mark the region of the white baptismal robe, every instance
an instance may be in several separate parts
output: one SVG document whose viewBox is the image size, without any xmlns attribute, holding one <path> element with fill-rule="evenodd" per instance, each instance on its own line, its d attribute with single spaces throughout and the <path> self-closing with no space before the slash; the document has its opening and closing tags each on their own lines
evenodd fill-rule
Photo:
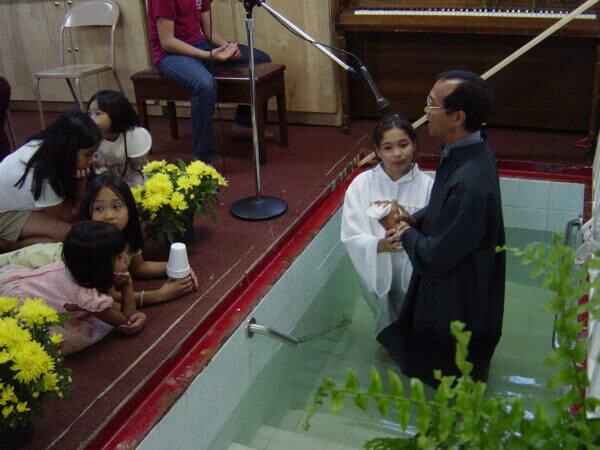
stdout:
<svg viewBox="0 0 600 450">
<path fill-rule="evenodd" d="M 406 175 L 395 181 L 388 176 L 380 163 L 376 167 L 357 176 L 346 191 L 343 209 L 341 232 L 341 240 L 345 245 L 358 275 L 365 299 L 375 314 L 375 328 L 376 334 L 396 320 L 412 274 L 412 266 L 405 251 L 376 253 L 378 241 L 385 237 L 385 228 L 378 222 L 391 208 L 383 209 L 373 204 L 377 201 L 390 201 L 395 199 L 411 214 L 427 205 L 434 179 L 421 171 L 416 164 Z"/>
</svg>

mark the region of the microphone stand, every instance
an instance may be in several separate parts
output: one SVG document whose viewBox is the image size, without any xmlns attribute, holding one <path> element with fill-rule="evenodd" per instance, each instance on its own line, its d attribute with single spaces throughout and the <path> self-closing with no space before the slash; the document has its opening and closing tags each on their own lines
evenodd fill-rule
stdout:
<svg viewBox="0 0 600 450">
<path fill-rule="evenodd" d="M 287 208 L 287 203 L 279 198 L 261 195 L 260 166 L 256 112 L 255 62 L 254 58 L 253 25 L 252 8 L 257 5 L 260 5 L 260 0 L 244 0 L 244 6 L 246 10 L 246 24 L 249 53 L 249 76 L 252 130 L 252 137 L 255 168 L 256 196 L 244 198 L 233 203 L 230 210 L 232 214 L 240 219 L 253 221 L 268 220 L 279 216 L 286 212 Z"/>
</svg>

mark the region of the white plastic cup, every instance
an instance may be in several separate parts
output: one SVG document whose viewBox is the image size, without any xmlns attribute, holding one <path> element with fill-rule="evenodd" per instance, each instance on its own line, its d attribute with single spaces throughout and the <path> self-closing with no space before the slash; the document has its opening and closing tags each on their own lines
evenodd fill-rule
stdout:
<svg viewBox="0 0 600 450">
<path fill-rule="evenodd" d="M 191 272 L 190 266 L 188 260 L 186 245 L 183 243 L 178 242 L 171 244 L 167 267 L 167 275 L 171 278 L 179 279 L 187 277 Z"/>
</svg>

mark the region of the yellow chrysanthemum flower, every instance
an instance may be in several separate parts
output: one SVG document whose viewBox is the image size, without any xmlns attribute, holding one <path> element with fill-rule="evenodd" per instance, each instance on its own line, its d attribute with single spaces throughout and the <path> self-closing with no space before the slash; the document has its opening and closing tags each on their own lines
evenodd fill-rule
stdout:
<svg viewBox="0 0 600 450">
<path fill-rule="evenodd" d="M 0 364 L 3 364 L 11 360 L 10 354 L 5 350 L 1 350 L 3 351 L 0 351 Z"/>
<path fill-rule="evenodd" d="M 29 331 L 20 327 L 16 319 L 11 317 L 0 318 L 0 347 L 3 346 L 9 348 L 16 347 L 30 341 L 31 339 L 31 335 Z"/>
<path fill-rule="evenodd" d="M 18 304 L 18 299 L 14 298 L 2 297 L 0 297 L 0 314 L 3 315 L 10 312 L 14 311 L 14 310 Z"/>
<path fill-rule="evenodd" d="M 28 383 L 36 380 L 41 376 L 49 373 L 54 370 L 54 360 L 48 354 L 39 343 L 34 341 L 24 343 L 20 348 L 12 352 L 12 356 L 14 362 L 10 369 L 16 372 L 15 377 L 19 382 Z"/>
<path fill-rule="evenodd" d="M 143 208 L 148 211 L 155 213 L 160 209 L 163 204 L 164 197 L 159 194 L 155 194 L 147 197 L 142 201 Z"/>
<path fill-rule="evenodd" d="M 174 211 L 184 211 L 188 209 L 188 205 L 185 199 L 183 194 L 179 192 L 174 192 L 171 197 L 171 201 L 170 204 Z"/>
<path fill-rule="evenodd" d="M 52 372 L 48 372 L 43 375 L 43 385 L 45 390 L 48 391 L 54 391 L 58 390 L 58 381 L 56 373 Z"/>
<path fill-rule="evenodd" d="M 168 172 L 175 172 L 179 171 L 179 169 L 175 164 L 169 163 L 171 164 L 167 164 L 164 169 Z"/>
<path fill-rule="evenodd" d="M 154 175 L 146 181 L 144 186 L 146 192 L 146 196 L 151 195 L 157 195 L 169 196 L 173 191 L 173 185 L 168 175 L 163 173 L 159 173 Z"/>
<path fill-rule="evenodd" d="M 16 408 L 19 413 L 27 412 L 25 411 L 30 411 L 30 409 L 27 405 L 27 402 L 18 402 Z"/>
<path fill-rule="evenodd" d="M 29 326 L 41 326 L 47 324 L 59 323 L 59 317 L 57 311 L 47 305 L 43 299 L 39 298 L 32 298 L 30 299 L 26 299 L 22 306 L 20 307 L 16 317 Z"/>
<path fill-rule="evenodd" d="M 14 406 L 12 405 L 8 405 L 10 406 L 5 406 L 2 410 L 2 415 L 5 419 L 6 418 L 14 411 Z"/>
<path fill-rule="evenodd" d="M 50 338 L 50 340 L 52 344 L 56 345 L 60 344 L 63 340 L 63 335 L 59 333 L 55 334 L 52 334 Z"/>
<path fill-rule="evenodd" d="M 160 161 L 151 161 L 146 164 L 145 165 L 142 170 L 143 174 L 149 174 L 160 171 L 163 168 L 167 165 L 166 161 L 162 160 Z"/>
<path fill-rule="evenodd" d="M 134 200 L 137 205 L 141 204 L 142 200 L 142 196 L 143 188 L 142 186 L 135 186 L 131 188 L 131 190 Z"/>
<path fill-rule="evenodd" d="M 201 161 L 198 160 L 191 163 L 187 166 L 186 171 L 189 175 L 193 175 L 200 176 L 204 174 L 209 167 L 207 164 Z"/>
<path fill-rule="evenodd" d="M 14 403 L 18 402 L 18 399 L 14 392 L 14 389 L 12 385 L 11 385 L 6 384 L 3 388 L 0 394 L 0 406 L 3 406 L 8 404 L 9 403 Z"/>
<path fill-rule="evenodd" d="M 192 179 L 188 176 L 185 175 L 178 177 L 176 181 L 178 188 L 185 191 L 190 189 L 195 185 L 192 183 Z"/>
</svg>

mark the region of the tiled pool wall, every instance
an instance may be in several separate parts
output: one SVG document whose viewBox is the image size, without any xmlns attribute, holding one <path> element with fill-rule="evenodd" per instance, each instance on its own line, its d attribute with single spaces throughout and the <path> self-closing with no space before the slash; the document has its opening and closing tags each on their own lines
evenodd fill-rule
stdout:
<svg viewBox="0 0 600 450">
<path fill-rule="evenodd" d="M 260 335 L 250 339 L 245 336 L 245 324 L 236 330 L 202 372 L 137 447 L 141 449 L 208 449 L 224 424 L 231 428 L 227 434 L 234 436 L 240 431 L 230 425 L 235 423 L 236 406 L 257 376 L 282 344 Z M 259 323 L 289 334 L 298 320 L 316 297 L 327 298 L 321 291 L 327 288 L 327 281 L 347 253 L 339 240 L 341 208 L 336 213 L 297 258 L 250 315 Z M 532 230 L 534 237 L 536 232 L 563 232 L 566 222 L 582 214 L 584 198 L 584 184 L 511 178 L 502 178 L 501 183 L 504 217 L 506 227 Z M 281 407 L 276 398 L 271 401 L 263 401 L 267 398 L 276 396 L 277 389 L 269 389 L 264 392 L 251 394 L 261 397 L 262 401 L 257 403 L 271 409 Z M 253 417 L 259 427 L 267 411 L 261 411 L 258 405 Z M 343 285 L 351 289 L 358 289 L 356 280 L 347 280 Z M 333 317 L 320 317 L 323 324 L 332 322 Z M 244 429 L 253 429 L 245 422 Z M 316 330 L 320 324 L 313 324 Z"/>
</svg>

